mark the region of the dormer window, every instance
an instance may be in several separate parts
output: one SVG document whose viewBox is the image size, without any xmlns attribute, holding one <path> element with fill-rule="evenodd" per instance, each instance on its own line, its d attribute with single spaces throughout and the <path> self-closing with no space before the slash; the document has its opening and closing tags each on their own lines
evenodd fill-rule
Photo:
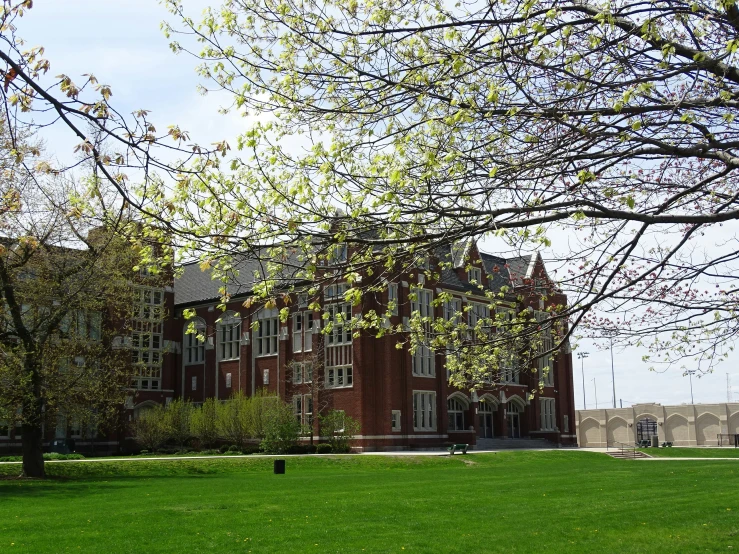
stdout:
<svg viewBox="0 0 739 554">
<path fill-rule="evenodd" d="M 416 261 L 416 267 L 419 269 L 424 270 L 428 270 L 430 266 L 429 261 L 429 257 L 427 256 L 420 256 Z"/>
<path fill-rule="evenodd" d="M 474 267 L 469 268 L 467 273 L 468 281 L 473 284 L 482 285 L 482 272 L 480 268 Z"/>
</svg>

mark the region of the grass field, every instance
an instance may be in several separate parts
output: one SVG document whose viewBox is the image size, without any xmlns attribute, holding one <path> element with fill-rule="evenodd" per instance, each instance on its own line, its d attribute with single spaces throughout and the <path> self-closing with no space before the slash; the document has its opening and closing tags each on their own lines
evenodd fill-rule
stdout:
<svg viewBox="0 0 739 554">
<path fill-rule="evenodd" d="M 46 471 L 55 478 L 45 481 L 0 480 L 0 552 L 471 552 L 739 552 L 739 464 L 732 461 L 655 462 L 611 459 L 595 452 L 509 452 L 448 457 L 395 457 L 359 456 L 287 458 L 287 475 L 273 476 L 270 458 L 82 463 L 48 463 Z M 0 465 L 0 474 L 17 474 L 18 466 Z"/>
<path fill-rule="evenodd" d="M 739 458 L 739 448 L 730 448 L 726 447 L 720 448 L 699 448 L 677 447 L 671 448 L 654 448 L 638 449 L 654 457 L 687 458 Z"/>
</svg>

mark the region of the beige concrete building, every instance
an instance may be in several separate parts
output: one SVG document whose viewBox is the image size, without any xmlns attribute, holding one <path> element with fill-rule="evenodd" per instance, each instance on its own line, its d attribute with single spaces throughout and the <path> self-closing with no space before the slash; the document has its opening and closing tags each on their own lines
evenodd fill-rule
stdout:
<svg viewBox="0 0 739 554">
<path fill-rule="evenodd" d="M 656 434 L 660 443 L 671 442 L 676 446 L 717 446 L 719 442 L 718 435 L 730 435 L 739 434 L 739 403 L 704 404 L 665 406 L 655 403 L 634 405 L 628 408 L 584 410 L 576 411 L 576 424 L 579 447 L 595 447 L 618 446 L 618 443 L 633 444 L 642 439 L 648 439 Z M 723 437 L 724 444 L 728 442 L 728 437 Z"/>
</svg>

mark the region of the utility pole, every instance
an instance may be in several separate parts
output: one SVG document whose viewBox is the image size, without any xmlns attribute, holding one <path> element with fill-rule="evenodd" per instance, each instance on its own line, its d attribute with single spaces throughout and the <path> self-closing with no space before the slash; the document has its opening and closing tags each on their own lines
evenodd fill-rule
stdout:
<svg viewBox="0 0 739 554">
<path fill-rule="evenodd" d="M 692 383 L 692 375 L 696 373 L 696 370 L 687 370 L 686 372 L 689 376 L 690 381 L 691 399 L 691 404 L 694 404 L 693 390 Z"/>
<path fill-rule="evenodd" d="M 587 409 L 586 402 L 585 380 L 584 375 L 584 359 L 589 356 L 589 352 L 577 352 L 577 356 L 581 361 L 581 372 L 582 376 L 583 394 L 583 404 L 584 408 L 582 409 Z"/>
</svg>

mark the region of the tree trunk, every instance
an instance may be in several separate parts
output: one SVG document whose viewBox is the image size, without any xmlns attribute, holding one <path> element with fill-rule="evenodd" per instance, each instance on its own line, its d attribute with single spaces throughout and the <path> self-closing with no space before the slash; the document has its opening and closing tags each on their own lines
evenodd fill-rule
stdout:
<svg viewBox="0 0 739 554">
<path fill-rule="evenodd" d="M 23 423 L 22 430 L 22 441 L 23 477 L 45 478 L 45 472 L 43 456 L 43 436 L 39 417 L 35 423 Z"/>
</svg>

